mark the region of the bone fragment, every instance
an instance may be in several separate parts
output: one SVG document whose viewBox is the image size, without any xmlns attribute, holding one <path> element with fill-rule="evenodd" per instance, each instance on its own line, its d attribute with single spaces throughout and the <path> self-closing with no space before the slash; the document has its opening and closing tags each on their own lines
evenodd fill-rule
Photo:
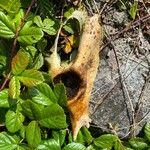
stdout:
<svg viewBox="0 0 150 150">
<path fill-rule="evenodd" d="M 75 140 L 80 129 L 83 126 L 89 127 L 90 118 L 89 117 L 89 101 L 94 81 L 96 76 L 97 70 L 99 63 L 99 53 L 100 47 L 102 43 L 103 37 L 103 32 L 102 27 L 99 22 L 99 17 L 96 13 L 95 15 L 86 19 L 79 45 L 78 52 L 76 59 L 69 65 L 65 67 L 61 67 L 61 63 L 59 58 L 53 58 L 58 54 L 53 54 L 47 59 L 50 63 L 51 67 L 49 71 L 50 74 L 54 80 L 54 82 L 63 82 L 66 87 L 67 87 L 68 97 L 68 101 L 67 105 L 70 112 L 72 127 L 73 135 L 73 139 Z M 57 63 L 56 59 L 58 59 Z M 51 63 L 53 62 L 54 64 Z"/>
</svg>

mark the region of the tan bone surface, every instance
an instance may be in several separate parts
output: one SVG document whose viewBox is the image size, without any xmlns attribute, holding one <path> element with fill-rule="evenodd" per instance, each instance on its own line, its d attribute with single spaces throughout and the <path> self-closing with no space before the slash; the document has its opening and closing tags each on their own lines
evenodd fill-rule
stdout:
<svg viewBox="0 0 150 150">
<path fill-rule="evenodd" d="M 89 117 L 89 102 L 90 96 L 92 89 L 93 83 L 96 76 L 97 70 L 99 63 L 99 54 L 100 46 L 102 43 L 103 36 L 101 24 L 100 26 L 99 21 L 99 17 L 96 13 L 95 15 L 86 19 L 85 24 L 83 30 L 82 37 L 81 37 L 77 56 L 74 62 L 67 67 L 61 67 L 61 64 L 57 63 L 56 65 L 52 65 L 51 70 L 50 68 L 50 73 L 55 82 L 58 82 L 58 80 L 63 82 L 67 82 L 68 83 L 64 83 L 67 88 L 68 94 L 69 92 L 68 99 L 68 108 L 70 112 L 74 141 L 76 138 L 79 130 L 82 126 L 86 126 L 89 127 L 90 118 Z M 52 55 L 49 60 L 53 59 Z M 55 63 L 55 59 L 54 62 L 52 63 Z"/>
</svg>

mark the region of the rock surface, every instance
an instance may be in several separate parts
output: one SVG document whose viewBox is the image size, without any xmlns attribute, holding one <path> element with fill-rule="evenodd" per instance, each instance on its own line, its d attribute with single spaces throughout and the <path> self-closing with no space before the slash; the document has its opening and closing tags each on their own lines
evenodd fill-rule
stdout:
<svg viewBox="0 0 150 150">
<path fill-rule="evenodd" d="M 140 131 L 145 123 L 150 120 L 150 43 L 146 39 L 143 34 L 141 30 L 136 30 L 124 34 L 124 36 L 112 42 L 114 46 L 103 49 L 101 53 L 101 61 L 99 67 L 92 94 L 90 104 L 90 111 L 92 120 L 92 124 L 100 128 L 104 131 L 109 131 L 113 130 L 107 125 L 111 124 L 114 129 L 115 129 L 119 136 L 123 138 L 127 137 L 131 134 L 137 135 Z M 105 20 L 110 20 L 110 24 L 104 24 L 104 27 L 108 35 L 116 32 L 120 30 L 120 27 L 114 27 L 114 24 L 120 25 L 128 19 L 127 16 L 115 10 L 111 10 L 109 13 L 108 18 L 106 16 Z M 116 19 L 120 17 L 125 19 Z"/>
</svg>

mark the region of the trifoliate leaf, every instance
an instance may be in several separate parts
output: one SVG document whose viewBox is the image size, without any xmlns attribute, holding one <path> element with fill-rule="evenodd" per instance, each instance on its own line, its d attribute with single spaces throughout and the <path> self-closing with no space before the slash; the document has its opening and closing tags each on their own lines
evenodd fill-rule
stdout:
<svg viewBox="0 0 150 150">
<path fill-rule="evenodd" d="M 29 145 L 34 146 L 32 147 L 36 147 L 40 144 L 41 140 L 41 132 L 37 122 L 35 121 L 31 121 L 27 127 L 26 130 L 26 139 Z"/>
<path fill-rule="evenodd" d="M 12 77 L 9 83 L 9 96 L 13 99 L 17 99 L 19 97 L 20 93 L 20 89 L 21 85 L 20 87 L 20 82 L 17 77 L 13 76 L 15 77 Z"/>
<path fill-rule="evenodd" d="M 45 32 L 50 35 L 55 35 L 57 31 L 56 30 L 53 26 L 55 25 L 55 21 L 49 18 L 44 19 L 43 23 L 40 16 L 36 16 L 34 19 L 34 23 L 36 23 L 38 27 L 39 27 Z"/>
<path fill-rule="evenodd" d="M 24 116 L 19 112 L 15 112 L 11 110 L 9 110 L 6 115 L 5 118 L 6 116 L 6 122 L 5 120 L 7 130 L 10 132 L 14 132 L 13 133 L 19 130 L 22 126 L 22 124 L 24 120 Z"/>
<path fill-rule="evenodd" d="M 66 117 L 63 109 L 57 104 L 51 104 L 51 105 L 47 107 L 42 110 L 42 119 L 38 122 L 43 126 L 49 128 L 57 128 L 61 129 L 62 128 L 66 128 L 67 124 L 66 123 Z"/>
<path fill-rule="evenodd" d="M 44 79 L 41 72 L 36 70 L 30 69 L 32 70 L 26 70 L 19 76 L 18 77 L 19 80 L 25 85 L 29 87 L 34 86 L 43 82 L 44 80 Z"/>
<path fill-rule="evenodd" d="M 50 140 L 46 140 L 42 141 L 42 142 L 37 148 L 37 150 L 61 150 L 59 143 L 54 139 L 48 139 Z"/>
<path fill-rule="evenodd" d="M 24 71 L 28 65 L 29 61 L 29 57 L 28 53 L 21 50 L 19 50 L 19 51 L 16 55 L 12 60 L 12 62 L 11 66 L 12 72 L 14 75 L 18 75 Z"/>
<path fill-rule="evenodd" d="M 11 21 L 12 20 L 9 20 L 7 16 L 1 11 L 0 12 L 0 37 L 9 38 L 13 38 L 15 35 L 15 31 L 14 26 Z"/>
</svg>

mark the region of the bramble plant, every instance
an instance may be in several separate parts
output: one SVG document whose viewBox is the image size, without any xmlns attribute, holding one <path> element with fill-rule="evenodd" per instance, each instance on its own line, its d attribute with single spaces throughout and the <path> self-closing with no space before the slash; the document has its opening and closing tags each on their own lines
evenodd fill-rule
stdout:
<svg viewBox="0 0 150 150">
<path fill-rule="evenodd" d="M 56 2 L 48 0 L 29 1 L 13 0 L 1 1 L 0 2 L 0 113 L 0 150 L 30 150 L 34 149 L 39 150 L 61 150 L 59 149 L 68 150 L 98 150 L 102 149 L 105 150 L 116 149 L 114 150 L 150 149 L 150 123 L 147 123 L 144 129 L 144 136 L 132 138 L 127 141 L 121 141 L 117 135 L 113 134 L 104 134 L 98 137 L 94 137 L 87 128 L 83 127 L 79 133 L 76 141 L 72 141 L 72 136 L 70 128 L 70 123 L 66 107 L 67 101 L 66 91 L 64 86 L 62 83 L 54 84 L 50 76 L 45 68 L 44 58 L 49 54 L 49 49 L 55 44 L 55 40 L 61 28 L 70 35 L 74 36 L 81 30 L 82 22 L 82 11 L 78 12 L 71 6 L 66 5 L 66 11 L 64 14 L 64 19 L 56 19 L 57 9 Z M 76 51 L 72 51 L 69 59 L 73 59 Z M 70 46 L 77 45 L 78 41 L 77 39 Z M 61 45 L 57 45 L 57 49 L 61 49 Z M 65 44 L 64 47 L 68 46 L 69 42 Z M 133 18 L 136 16 L 132 13 Z"/>
</svg>

